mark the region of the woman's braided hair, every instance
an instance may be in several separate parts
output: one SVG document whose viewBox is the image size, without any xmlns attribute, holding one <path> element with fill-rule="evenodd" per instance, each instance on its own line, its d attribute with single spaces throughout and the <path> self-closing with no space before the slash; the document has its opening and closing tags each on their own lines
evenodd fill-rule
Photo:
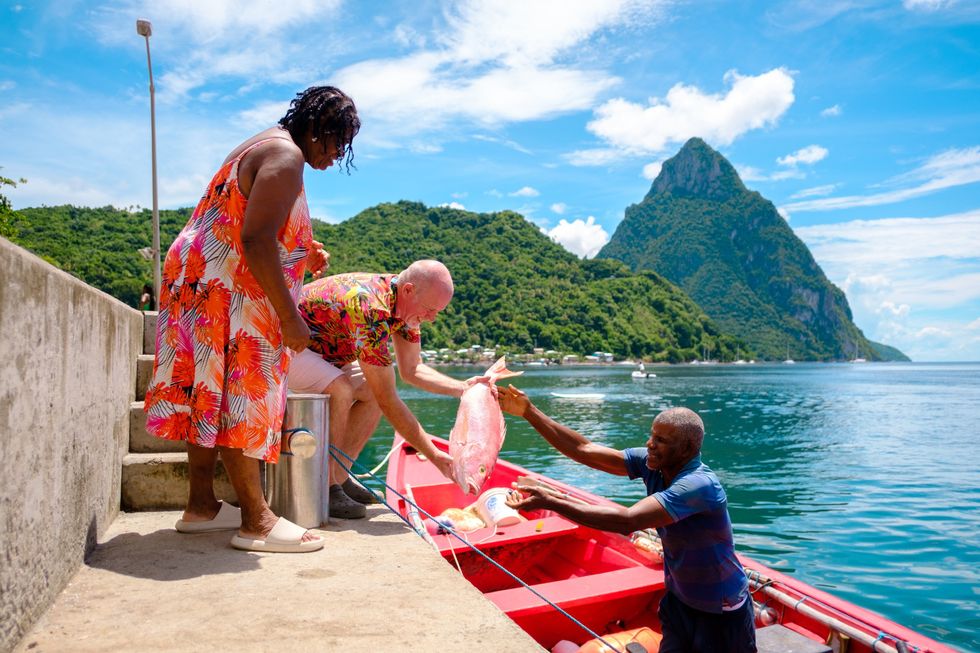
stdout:
<svg viewBox="0 0 980 653">
<path fill-rule="evenodd" d="M 352 142 L 360 128 L 360 122 L 353 100 L 337 88 L 330 86 L 314 86 L 297 95 L 290 103 L 290 107 L 286 114 L 278 123 L 289 132 L 295 142 L 299 143 L 310 131 L 317 140 L 334 139 L 340 158 L 340 167 L 346 168 L 348 175 L 353 164 Z"/>
</svg>

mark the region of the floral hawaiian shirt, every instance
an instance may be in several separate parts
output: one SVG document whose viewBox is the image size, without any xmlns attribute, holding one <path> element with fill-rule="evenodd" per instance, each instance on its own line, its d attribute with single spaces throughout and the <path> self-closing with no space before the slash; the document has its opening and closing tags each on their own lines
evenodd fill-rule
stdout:
<svg viewBox="0 0 980 653">
<path fill-rule="evenodd" d="M 403 321 L 394 316 L 397 290 L 397 276 L 389 274 L 346 273 L 320 279 L 304 286 L 298 309 L 311 330 L 310 349 L 320 354 L 327 362 L 339 366 L 358 360 L 376 366 L 390 366 L 393 361 L 388 345 L 394 333 L 414 344 L 421 341 L 418 328 L 411 328 Z"/>
</svg>

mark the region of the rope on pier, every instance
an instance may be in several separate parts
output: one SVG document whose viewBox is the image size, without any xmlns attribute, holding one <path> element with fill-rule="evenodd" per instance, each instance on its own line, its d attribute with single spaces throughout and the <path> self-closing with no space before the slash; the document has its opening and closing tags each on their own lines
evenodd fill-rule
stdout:
<svg viewBox="0 0 980 653">
<path fill-rule="evenodd" d="M 574 623 L 593 638 L 598 640 L 612 651 L 619 653 L 624 653 L 620 649 L 610 643 L 579 620 L 540 593 L 494 560 L 478 549 L 466 539 L 457 534 L 454 529 L 448 528 L 448 533 L 452 535 L 505 574 Z M 334 445 L 329 444 L 329 453 L 345 471 L 352 475 L 354 466 L 364 468 L 361 464 Z M 374 472 L 370 471 L 365 475 L 381 483 L 385 488 L 403 500 L 415 510 L 430 519 L 434 519 L 432 515 L 389 485 L 383 480 L 376 476 Z M 373 489 L 363 486 L 393 513 L 421 536 L 416 527 L 393 507 Z M 341 455 L 350 462 L 350 467 L 341 461 L 337 454 Z"/>
</svg>

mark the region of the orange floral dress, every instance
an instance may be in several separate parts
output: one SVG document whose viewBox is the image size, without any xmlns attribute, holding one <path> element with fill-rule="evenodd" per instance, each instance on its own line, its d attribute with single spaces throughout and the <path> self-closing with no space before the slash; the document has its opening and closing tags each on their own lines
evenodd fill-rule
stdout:
<svg viewBox="0 0 980 653">
<path fill-rule="evenodd" d="M 280 321 L 271 303 L 247 267 L 242 250 L 241 235 L 247 201 L 239 189 L 237 175 L 240 161 L 251 150 L 271 138 L 254 143 L 217 172 L 192 216 L 167 252 L 162 276 L 153 377 L 146 396 L 147 430 L 159 438 L 185 440 L 208 449 L 217 446 L 241 449 L 245 455 L 274 463 L 278 460 L 290 354 L 282 342 Z M 277 237 L 283 273 L 295 301 L 301 291 L 307 253 L 312 243 L 312 230 L 305 194 L 302 189 Z"/>
</svg>

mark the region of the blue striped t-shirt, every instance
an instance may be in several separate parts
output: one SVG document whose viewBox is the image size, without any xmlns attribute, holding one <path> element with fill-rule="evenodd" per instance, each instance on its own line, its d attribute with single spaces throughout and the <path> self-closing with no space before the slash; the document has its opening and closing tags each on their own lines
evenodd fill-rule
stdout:
<svg viewBox="0 0 980 653">
<path fill-rule="evenodd" d="M 673 523 L 656 529 L 663 543 L 666 586 L 676 597 L 689 606 L 706 612 L 719 613 L 738 604 L 745 598 L 748 587 L 747 578 L 735 555 L 731 522 L 727 508 L 727 497 L 716 475 L 696 456 L 683 467 L 669 486 L 665 486 L 662 473 L 646 468 L 647 452 L 645 448 L 631 448 L 624 451 L 626 466 L 630 479 L 640 478 L 644 480 L 648 494 L 656 497 L 673 519 Z"/>
</svg>

